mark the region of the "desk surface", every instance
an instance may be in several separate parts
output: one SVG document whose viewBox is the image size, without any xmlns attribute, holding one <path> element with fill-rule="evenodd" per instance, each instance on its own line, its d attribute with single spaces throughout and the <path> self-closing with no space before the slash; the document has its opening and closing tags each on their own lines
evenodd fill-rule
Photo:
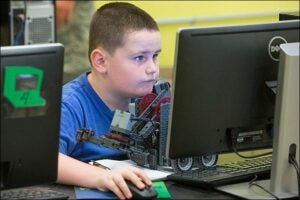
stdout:
<svg viewBox="0 0 300 200">
<path fill-rule="evenodd" d="M 210 190 L 202 188 L 179 184 L 171 181 L 165 181 L 165 183 L 171 195 L 171 199 L 238 199 L 238 198 L 231 195 L 224 194 L 224 193 L 213 190 Z M 44 187 L 48 187 L 51 189 L 63 192 L 69 196 L 69 199 L 75 199 L 74 187 L 72 186 L 68 186 L 64 185 L 54 184 L 55 185 L 46 186 Z"/>
</svg>

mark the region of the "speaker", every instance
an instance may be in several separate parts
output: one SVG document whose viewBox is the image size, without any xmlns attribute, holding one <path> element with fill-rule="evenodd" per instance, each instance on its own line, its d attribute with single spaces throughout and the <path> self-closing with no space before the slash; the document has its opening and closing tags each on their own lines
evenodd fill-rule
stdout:
<svg viewBox="0 0 300 200">
<path fill-rule="evenodd" d="M 26 16 L 25 25 L 25 41 L 24 39 L 25 44 L 49 43 L 54 43 L 55 41 L 55 35 L 54 28 L 55 20 L 54 11 L 54 7 L 53 3 L 45 1 L 28 1 L 27 4 Z"/>
<path fill-rule="evenodd" d="M 11 19 L 11 45 L 25 45 L 45 43 L 53 43 L 56 41 L 55 24 L 55 5 L 53 1 L 10 1 Z"/>
</svg>

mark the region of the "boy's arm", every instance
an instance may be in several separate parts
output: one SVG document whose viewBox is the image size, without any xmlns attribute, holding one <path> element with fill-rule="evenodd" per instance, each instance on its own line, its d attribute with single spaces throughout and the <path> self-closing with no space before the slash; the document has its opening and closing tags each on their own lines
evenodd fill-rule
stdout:
<svg viewBox="0 0 300 200">
<path fill-rule="evenodd" d="M 59 153 L 58 160 L 58 175 L 57 182 L 59 183 L 97 189 L 104 191 L 108 191 L 109 190 L 113 192 L 121 199 L 127 198 L 131 198 L 132 195 L 127 186 L 125 179 L 130 181 L 134 183 L 137 187 L 141 189 L 145 187 L 145 185 L 151 185 L 151 180 L 145 175 L 143 171 L 137 168 L 128 168 L 112 170 L 106 170 L 99 167 L 93 166 L 75 159 L 66 155 Z"/>
<path fill-rule="evenodd" d="M 98 178 L 99 174 L 103 173 L 101 168 L 97 168 L 93 166 L 80 161 L 73 158 L 65 155 L 61 153 L 59 153 L 58 166 L 58 177 L 57 182 L 64 184 L 70 185 L 74 185 L 83 187 L 92 188 L 96 188 L 97 176 Z"/>
</svg>

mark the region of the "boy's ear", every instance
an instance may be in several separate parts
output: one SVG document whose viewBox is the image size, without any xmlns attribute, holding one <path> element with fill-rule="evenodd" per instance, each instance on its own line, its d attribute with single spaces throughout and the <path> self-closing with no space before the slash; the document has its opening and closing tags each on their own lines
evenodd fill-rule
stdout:
<svg viewBox="0 0 300 200">
<path fill-rule="evenodd" d="M 97 71 L 101 73 L 105 73 L 107 70 L 105 64 L 106 53 L 103 49 L 99 49 L 97 48 L 93 50 L 90 55 L 90 60 L 91 58 L 92 65 Z"/>
</svg>

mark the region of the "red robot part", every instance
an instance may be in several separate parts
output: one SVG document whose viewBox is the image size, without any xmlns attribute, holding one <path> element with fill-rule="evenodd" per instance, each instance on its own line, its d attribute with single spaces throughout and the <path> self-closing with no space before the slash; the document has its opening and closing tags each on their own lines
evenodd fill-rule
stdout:
<svg viewBox="0 0 300 200">
<path fill-rule="evenodd" d="M 144 96 L 143 96 L 138 105 L 138 109 L 141 114 L 153 101 L 157 96 L 155 93 L 150 93 L 148 94 Z M 152 112 L 154 111 L 151 111 L 151 115 L 152 117 L 154 113 Z"/>
<path fill-rule="evenodd" d="M 129 139 L 128 139 L 116 134 L 104 134 L 104 137 L 111 139 L 117 140 L 123 142 L 128 143 L 129 141 Z"/>
</svg>

